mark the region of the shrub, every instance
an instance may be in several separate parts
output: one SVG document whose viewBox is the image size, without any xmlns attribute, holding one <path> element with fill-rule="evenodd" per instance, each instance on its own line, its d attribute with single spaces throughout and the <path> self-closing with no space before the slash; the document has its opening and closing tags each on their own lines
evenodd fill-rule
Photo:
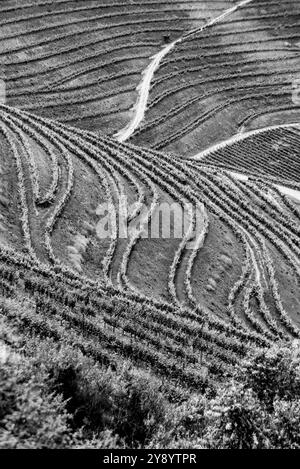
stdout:
<svg viewBox="0 0 300 469">
<path fill-rule="evenodd" d="M 232 380 L 220 383 L 217 387 L 215 396 L 195 396 L 181 405 L 169 409 L 165 421 L 153 438 L 149 446 L 159 448 L 183 448 L 234 449 L 300 449 L 300 373 L 299 364 L 300 352 L 299 341 L 294 343 L 277 345 L 268 350 L 258 352 L 244 360 L 236 370 Z"/>
<path fill-rule="evenodd" d="M 263 352 L 259 352 L 248 358 L 248 360 L 244 360 L 240 368 L 236 371 L 235 376 L 236 380 L 243 382 L 246 388 L 251 388 L 260 400 L 269 410 L 273 410 L 273 405 L 276 398 L 288 400 L 300 398 L 300 350 L 299 341 L 295 341 L 291 344 L 283 345 L 275 345 L 270 349 Z"/>
<path fill-rule="evenodd" d="M 205 414 L 206 398 L 200 395 L 192 395 L 191 398 L 178 405 L 169 405 L 166 410 L 165 418 L 149 444 L 149 447 L 154 448 L 167 448 L 171 449 L 182 448 L 196 448 L 201 447 L 202 441 L 201 439 L 204 433 L 206 422 Z"/>
<path fill-rule="evenodd" d="M 63 448 L 71 446 L 75 440 L 69 425 L 70 418 L 65 409 L 64 403 L 61 397 L 50 392 L 47 384 L 46 375 L 36 372 L 31 363 L 15 356 L 8 356 L 6 362 L 0 364 L 0 448 L 12 449 L 29 448 L 34 449 L 53 448 Z"/>
<path fill-rule="evenodd" d="M 42 364 L 49 377 L 49 386 L 52 392 L 60 393 L 65 401 L 67 410 L 72 416 L 71 424 L 74 430 L 82 429 L 82 435 L 86 439 L 102 438 L 104 430 L 119 436 L 120 442 L 125 441 L 128 446 L 135 446 L 144 445 L 156 430 L 159 424 L 164 418 L 166 402 L 156 384 L 148 374 L 133 368 L 128 364 L 115 371 L 100 366 L 91 359 L 84 356 L 79 351 L 67 346 L 58 346 L 48 339 L 42 343 L 31 341 L 31 353 L 34 357 L 37 365 Z"/>
<path fill-rule="evenodd" d="M 240 367 L 234 372 L 234 380 L 219 387 L 216 398 L 208 402 L 205 411 L 207 422 L 203 443 L 204 447 L 215 448 L 248 449 L 269 448 L 283 449 L 292 448 L 298 448 L 300 443 L 300 352 L 299 341 L 293 343 L 277 345 L 266 351 L 257 353 L 242 362 Z"/>
<path fill-rule="evenodd" d="M 220 390 L 216 398 L 208 402 L 205 411 L 205 415 L 207 419 L 207 423 L 203 440 L 203 446 L 210 448 L 235 449 L 256 449 L 263 446 L 264 418 L 265 414 L 262 410 L 259 401 L 251 389 L 246 389 L 233 381 L 230 385 L 226 386 L 224 390 Z"/>
<path fill-rule="evenodd" d="M 163 386 L 146 372 L 126 364 L 115 370 L 102 366 L 73 347 L 56 343 L 49 339 L 28 338 L 24 333 L 21 340 L 1 321 L 0 351 L 0 448 L 120 448 L 137 447 L 178 449 L 185 448 L 222 448 L 227 449 L 300 448 L 300 348 L 298 340 L 289 344 L 285 343 L 264 351 L 258 351 L 244 360 L 234 372 L 232 378 L 220 383 L 206 395 L 194 394 L 180 402 L 171 403 L 166 399 Z M 10 345 L 5 348 L 1 339 Z M 20 351 L 12 353 L 12 348 Z"/>
</svg>

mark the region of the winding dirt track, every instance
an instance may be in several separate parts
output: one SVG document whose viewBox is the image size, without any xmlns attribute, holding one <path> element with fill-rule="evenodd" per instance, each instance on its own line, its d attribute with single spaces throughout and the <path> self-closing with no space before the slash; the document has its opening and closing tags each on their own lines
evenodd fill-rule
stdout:
<svg viewBox="0 0 300 469">
<path fill-rule="evenodd" d="M 254 0 L 244 0 L 233 7 L 232 7 L 217 17 L 211 20 L 201 27 L 192 30 L 165 47 L 157 54 L 152 57 L 152 60 L 142 74 L 142 80 L 137 88 L 138 94 L 138 98 L 136 103 L 132 110 L 133 112 L 133 118 L 126 127 L 113 136 L 120 142 L 124 142 L 130 138 L 143 120 L 146 112 L 150 89 L 152 79 L 162 60 L 175 46 L 191 36 L 200 32 L 220 22 L 235 12 L 239 9 L 253 1 Z"/>
<path fill-rule="evenodd" d="M 228 140 L 215 145 L 211 147 L 206 150 L 195 155 L 191 158 L 192 160 L 199 161 L 203 160 L 210 154 L 220 149 L 238 142 L 245 140 L 250 137 L 275 129 L 299 127 L 300 125 L 298 122 L 293 124 L 286 124 L 268 127 L 258 129 L 244 133 L 238 134 Z M 295 199 L 300 203 L 300 191 L 293 189 L 280 185 L 275 185 L 283 194 Z M 238 172 L 232 171 L 228 171 L 232 176 L 238 180 L 246 181 L 250 178 L 248 176 Z"/>
</svg>

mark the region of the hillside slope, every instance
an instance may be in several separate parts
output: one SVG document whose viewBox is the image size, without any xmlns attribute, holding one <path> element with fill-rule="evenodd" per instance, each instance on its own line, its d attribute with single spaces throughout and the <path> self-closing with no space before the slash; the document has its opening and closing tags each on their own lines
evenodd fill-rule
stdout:
<svg viewBox="0 0 300 469">
<path fill-rule="evenodd" d="M 300 111 L 291 89 L 300 75 L 299 1 L 287 0 L 140 0 L 1 0 L 0 5 L 0 435 L 0 448 L 152 448 L 296 448 L 300 447 L 300 235 Z"/>
<path fill-rule="evenodd" d="M 179 43 L 164 57 L 152 78 L 149 98 L 145 118 L 131 138 L 134 143 L 165 151 L 172 151 L 181 156 L 191 156 L 215 143 L 220 142 L 243 130 L 299 121 L 299 104 L 293 101 L 292 87 L 300 72 L 299 23 L 300 4 L 296 1 L 272 1 L 254 0 L 249 2 L 240 2 L 240 7 L 222 20 L 192 34 L 187 33 Z"/>
<path fill-rule="evenodd" d="M 197 387 L 203 380 L 203 366 L 209 370 L 210 378 L 227 370 L 253 346 L 266 346 L 279 339 L 300 338 L 299 293 L 300 255 L 299 248 L 299 209 L 267 180 L 238 181 L 229 173 L 204 163 L 186 162 L 172 156 L 118 143 L 111 139 L 72 128 L 1 105 L 0 114 L 2 194 L 1 243 L 1 292 L 5 296 L 21 298 L 27 306 L 22 313 L 17 308 L 10 318 L 27 331 L 63 339 L 105 363 L 127 359 L 139 366 L 150 368 L 155 375 L 169 379 L 172 386 Z M 164 227 L 159 226 L 155 237 L 147 236 L 147 220 L 155 220 L 162 203 L 187 208 L 187 228 L 180 237 L 161 236 Z M 118 205 L 124 194 L 130 202 L 127 222 L 137 222 L 127 236 L 120 236 L 119 218 L 123 212 Z M 102 237 L 103 203 L 110 214 L 108 236 Z M 299 142 L 300 134 L 299 126 L 293 126 L 293 138 Z M 18 201 L 10 196 L 18 193 Z"/>
<path fill-rule="evenodd" d="M 192 161 L 197 161 L 233 172 L 251 177 L 261 178 L 265 181 L 269 180 L 278 186 L 282 185 L 290 188 L 299 189 L 300 178 L 298 153 L 299 155 L 299 134 L 298 132 L 299 124 L 285 125 L 268 127 L 238 134 L 232 138 L 208 149 L 191 158 Z M 282 192 L 293 194 L 292 190 L 288 191 L 284 188 Z"/>
<path fill-rule="evenodd" d="M 0 71 L 6 83 L 8 105 L 87 130 L 118 136 L 131 123 L 135 123 L 126 138 L 131 137 L 134 144 L 175 152 L 181 156 L 191 156 L 245 129 L 299 121 L 299 106 L 292 98 L 292 85 L 299 75 L 299 2 L 294 0 L 274 1 L 253 0 L 245 1 L 187 1 L 171 0 L 167 2 L 145 0 L 141 2 L 97 2 L 38 1 L 20 6 L 11 0 L 5 0 L 1 5 L 0 40 L 2 47 L 0 55 Z M 138 101 L 144 93 L 146 100 Z M 135 119 L 140 112 L 142 119 Z"/>
<path fill-rule="evenodd" d="M 198 2 L 194 0 L 170 0 L 166 1 L 150 0 L 134 1 L 106 0 L 99 2 L 92 0 L 72 1 L 68 0 L 21 2 L 6 0 L 1 2 L 0 39 L 0 62 L 4 67 L 4 76 L 7 87 L 7 103 L 50 118 L 91 130 L 113 133 L 126 125 L 132 116 L 131 110 L 137 98 L 137 88 L 143 71 L 146 67 L 151 56 L 158 52 L 166 43 L 180 36 L 186 31 L 202 25 L 206 20 L 218 14 L 232 4 L 232 0 Z"/>
</svg>

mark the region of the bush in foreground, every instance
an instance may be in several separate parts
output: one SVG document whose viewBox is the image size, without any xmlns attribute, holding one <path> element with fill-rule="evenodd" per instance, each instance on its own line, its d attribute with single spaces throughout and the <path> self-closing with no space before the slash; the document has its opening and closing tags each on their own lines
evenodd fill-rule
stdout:
<svg viewBox="0 0 300 469">
<path fill-rule="evenodd" d="M 221 383 L 217 388 L 214 396 L 194 396 L 182 405 L 173 408 L 168 414 L 164 423 L 154 437 L 151 443 L 151 447 L 170 448 L 249 449 L 300 449 L 300 350 L 299 341 L 289 344 L 276 346 L 264 352 L 258 352 L 242 362 L 240 367 L 235 370 L 232 378 L 229 382 Z"/>
<path fill-rule="evenodd" d="M 187 399 L 172 403 L 168 401 L 158 381 L 152 375 L 127 365 L 115 371 L 102 367 L 70 346 L 56 344 L 52 341 L 23 337 L 22 345 L 16 353 L 11 352 L 16 347 L 4 345 L 9 335 L 6 329 L 5 336 L 0 343 L 1 350 L 0 371 L 0 448 L 123 448 L 127 447 L 170 448 L 225 448 L 229 449 L 290 448 L 300 448 L 300 347 L 298 342 L 277 346 L 263 352 L 257 352 L 243 361 L 230 380 L 219 384 L 216 389 L 204 395 L 194 394 Z"/>
</svg>

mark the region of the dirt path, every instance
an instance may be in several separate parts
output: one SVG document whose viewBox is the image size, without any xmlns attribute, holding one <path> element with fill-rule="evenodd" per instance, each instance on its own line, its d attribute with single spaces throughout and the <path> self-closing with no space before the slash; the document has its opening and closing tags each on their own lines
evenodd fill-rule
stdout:
<svg viewBox="0 0 300 469">
<path fill-rule="evenodd" d="M 160 64 L 163 59 L 175 46 L 191 36 L 200 32 L 220 22 L 228 16 L 229 16 L 239 9 L 253 1 L 254 0 L 244 0 L 233 7 L 232 7 L 219 16 L 213 19 L 201 27 L 192 30 L 165 47 L 158 53 L 151 58 L 151 62 L 142 74 L 142 79 L 137 88 L 138 94 L 138 99 L 132 110 L 133 112 L 133 118 L 126 127 L 113 136 L 120 142 L 124 142 L 130 138 L 143 120 L 146 112 L 152 79 L 156 70 L 158 69 Z"/>
<path fill-rule="evenodd" d="M 238 134 L 228 140 L 225 141 L 213 146 L 202 152 L 192 157 L 191 160 L 200 161 L 204 160 L 207 156 L 216 151 L 231 145 L 237 142 L 245 140 L 249 137 L 254 136 L 267 131 L 275 129 L 286 128 L 291 128 L 296 126 L 300 126 L 298 122 L 293 124 L 286 124 L 268 127 L 247 132 L 242 134 Z M 300 203 L 300 191 L 293 189 L 287 187 L 279 184 L 274 184 L 274 188 L 275 187 L 280 190 L 282 194 L 286 195 L 294 200 L 298 203 Z M 238 172 L 232 171 L 228 171 L 232 176 L 238 180 L 243 181 L 247 181 L 249 178 L 249 176 Z"/>
<path fill-rule="evenodd" d="M 229 139 L 221 142 L 212 146 L 205 150 L 191 157 L 190 159 L 198 161 L 203 160 L 207 156 L 214 152 L 232 144 L 245 140 L 250 137 L 272 130 L 288 128 L 299 127 L 300 129 L 300 124 L 297 122 L 293 123 L 276 125 L 261 128 L 246 132 L 242 132 L 238 133 Z"/>
</svg>

